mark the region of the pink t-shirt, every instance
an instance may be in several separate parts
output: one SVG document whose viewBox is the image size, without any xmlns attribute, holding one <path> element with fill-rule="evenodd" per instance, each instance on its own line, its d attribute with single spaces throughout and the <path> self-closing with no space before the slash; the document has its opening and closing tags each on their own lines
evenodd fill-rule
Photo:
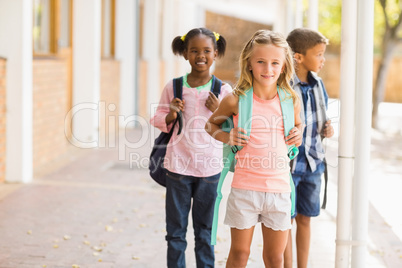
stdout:
<svg viewBox="0 0 402 268">
<path fill-rule="evenodd" d="M 222 169 L 222 143 L 212 138 L 205 130 L 205 125 L 212 113 L 205 105 L 205 103 L 209 95 L 210 89 L 199 91 L 195 88 L 189 88 L 183 85 L 182 99 L 185 100 L 185 110 L 183 113 L 183 129 L 181 134 L 177 136 L 178 124 L 176 126 L 167 148 L 164 163 L 165 168 L 170 171 L 179 174 L 197 177 L 206 177 L 218 174 Z M 169 111 L 169 105 L 174 96 L 173 91 L 173 79 L 167 83 L 162 93 L 160 101 L 154 116 L 150 120 L 152 125 L 164 132 L 169 132 L 173 124 L 166 125 L 165 119 Z M 220 100 L 228 94 L 232 92 L 232 87 L 226 83 L 221 86 Z"/>
<path fill-rule="evenodd" d="M 283 193 L 290 192 L 289 175 L 290 170 L 289 165 L 289 159 L 284 137 L 284 127 L 279 97 L 276 95 L 272 100 L 263 100 L 259 98 L 254 94 L 253 97 L 253 114 L 251 131 L 249 143 L 236 154 L 237 161 L 233 178 L 232 187 L 249 190 L 264 192 Z M 234 116 L 234 126 L 238 126 L 238 116 Z"/>
</svg>

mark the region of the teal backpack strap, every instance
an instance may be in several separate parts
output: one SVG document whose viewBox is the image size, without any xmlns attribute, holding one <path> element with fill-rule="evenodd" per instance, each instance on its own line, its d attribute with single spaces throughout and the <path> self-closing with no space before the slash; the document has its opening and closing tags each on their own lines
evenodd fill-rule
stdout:
<svg viewBox="0 0 402 268">
<path fill-rule="evenodd" d="M 223 151 L 223 157 L 224 167 L 221 172 L 220 177 L 217 188 L 217 196 L 215 202 L 213 220 L 211 234 L 211 245 L 216 245 L 217 231 L 218 226 L 219 206 L 223 196 L 222 193 L 222 186 L 228 171 L 234 171 L 235 161 L 235 154 L 244 147 L 240 146 L 229 146 L 228 144 L 224 144 Z M 239 114 L 238 127 L 244 128 L 247 132 L 246 135 L 250 135 L 251 130 L 253 95 L 253 90 L 252 88 L 246 92 L 246 96 L 239 96 Z M 231 117 L 225 121 L 222 126 L 222 130 L 229 132 L 233 127 L 233 118 Z"/>
<path fill-rule="evenodd" d="M 289 135 L 290 130 L 294 128 L 295 124 L 294 113 L 293 99 L 291 96 L 291 94 L 286 91 L 278 86 L 277 87 L 278 95 L 280 99 L 282 113 L 283 117 L 285 137 Z M 295 215 L 295 188 L 291 173 L 290 174 L 291 197 L 292 202 L 291 215 Z M 295 158 L 299 152 L 298 148 L 294 145 L 287 145 L 289 159 L 291 160 Z"/>
</svg>

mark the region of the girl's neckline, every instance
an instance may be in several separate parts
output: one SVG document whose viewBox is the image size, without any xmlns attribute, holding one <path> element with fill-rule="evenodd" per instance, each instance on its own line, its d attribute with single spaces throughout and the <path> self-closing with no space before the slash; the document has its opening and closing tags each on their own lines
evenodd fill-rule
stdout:
<svg viewBox="0 0 402 268">
<path fill-rule="evenodd" d="M 253 99 L 257 101 L 258 102 L 263 103 L 267 103 L 276 101 L 277 97 L 278 99 L 279 97 L 277 92 L 276 95 L 271 99 L 266 100 L 264 99 L 259 98 L 253 91 Z"/>
<path fill-rule="evenodd" d="M 183 85 L 186 87 L 190 88 L 194 88 L 198 90 L 203 89 L 207 87 L 209 87 L 210 88 L 212 84 L 213 76 L 211 76 L 211 78 L 206 84 L 198 86 L 199 87 L 191 87 L 188 83 L 188 78 L 187 80 L 189 73 L 186 73 L 183 77 Z"/>
</svg>

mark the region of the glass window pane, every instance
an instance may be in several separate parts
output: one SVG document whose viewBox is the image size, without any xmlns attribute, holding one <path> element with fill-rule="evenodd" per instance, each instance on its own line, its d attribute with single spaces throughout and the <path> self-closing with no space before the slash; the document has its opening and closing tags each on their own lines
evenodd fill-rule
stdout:
<svg viewBox="0 0 402 268">
<path fill-rule="evenodd" d="M 71 45 L 70 35 L 71 19 L 71 3 L 70 5 L 71 0 L 60 0 L 60 38 L 58 42 L 59 47 L 70 47 Z"/>
<path fill-rule="evenodd" d="M 50 0 L 33 0 L 33 44 L 35 53 L 50 53 L 50 24 L 49 26 L 50 20 Z"/>
<path fill-rule="evenodd" d="M 102 56 L 105 57 L 111 57 L 111 42 L 112 42 L 111 38 L 111 34 L 112 28 L 111 30 L 112 22 L 112 7 L 111 0 L 104 0 L 102 1 L 103 7 L 102 9 L 103 11 L 102 17 L 103 21 L 102 23 L 103 27 L 103 32 L 102 36 L 103 38 L 102 43 L 103 41 L 103 47 Z"/>
</svg>

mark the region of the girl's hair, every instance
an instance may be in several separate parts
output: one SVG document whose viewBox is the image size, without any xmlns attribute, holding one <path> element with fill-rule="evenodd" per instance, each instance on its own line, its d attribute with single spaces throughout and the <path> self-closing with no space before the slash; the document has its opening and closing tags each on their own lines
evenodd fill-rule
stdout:
<svg viewBox="0 0 402 268">
<path fill-rule="evenodd" d="M 184 53 L 187 48 L 189 40 L 194 37 L 200 35 L 204 35 L 210 37 L 213 42 L 215 50 L 217 50 L 218 54 L 218 57 L 223 57 L 226 49 L 226 42 L 225 38 L 221 35 L 210 30 L 205 28 L 194 28 L 184 35 L 175 37 L 172 42 L 172 50 L 175 55 L 179 55 L 183 56 Z"/>
<path fill-rule="evenodd" d="M 277 83 L 279 87 L 290 93 L 292 97 L 294 102 L 298 99 L 297 95 L 290 85 L 294 72 L 294 64 L 293 60 L 292 51 L 285 38 L 279 33 L 267 30 L 258 30 L 246 44 L 243 49 L 240 56 L 239 60 L 240 70 L 240 76 L 236 85 L 235 86 L 234 93 L 239 96 L 245 94 L 244 92 L 251 88 L 253 84 L 253 77 L 252 73 L 249 69 L 249 61 L 253 53 L 255 46 L 260 45 L 273 45 L 277 47 L 283 48 L 285 58 L 284 71 L 280 75 Z"/>
</svg>

